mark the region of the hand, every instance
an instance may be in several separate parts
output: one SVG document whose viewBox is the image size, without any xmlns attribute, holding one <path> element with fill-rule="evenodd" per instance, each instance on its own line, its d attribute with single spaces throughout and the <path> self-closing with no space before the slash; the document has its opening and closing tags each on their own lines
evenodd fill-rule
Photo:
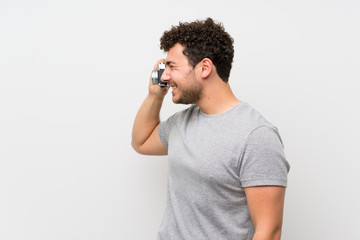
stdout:
<svg viewBox="0 0 360 240">
<path fill-rule="evenodd" d="M 149 94 L 154 95 L 159 97 L 163 97 L 167 94 L 169 87 L 170 86 L 163 86 L 153 85 L 152 82 L 152 76 L 150 76 L 149 85 Z M 157 65 L 161 62 L 165 62 L 165 59 L 161 59 L 157 61 L 157 62 L 154 66 L 154 70 L 156 70 L 157 69 Z"/>
</svg>

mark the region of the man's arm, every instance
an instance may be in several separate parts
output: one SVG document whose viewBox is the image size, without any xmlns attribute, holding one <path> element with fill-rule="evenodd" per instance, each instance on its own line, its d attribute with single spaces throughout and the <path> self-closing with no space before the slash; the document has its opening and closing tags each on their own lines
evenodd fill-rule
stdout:
<svg viewBox="0 0 360 240">
<path fill-rule="evenodd" d="M 248 205 L 255 230 L 253 240 L 280 240 L 281 236 L 281 232 L 282 224 L 284 203 L 285 193 L 285 187 L 277 186 L 259 186 L 257 187 L 250 187 L 244 188 L 247 199 Z"/>
<path fill-rule="evenodd" d="M 162 104 L 164 98 L 168 90 L 168 87 L 162 87 L 152 84 L 150 78 L 149 85 L 149 93 L 147 97 L 146 97 L 137 114 L 133 125 L 132 134 L 132 146 L 138 153 L 148 155 L 167 155 L 167 149 L 162 143 L 158 134 L 158 130 L 157 128 L 160 122 L 160 111 Z M 159 60 L 153 69 L 156 69 L 157 64 L 164 60 Z"/>
</svg>

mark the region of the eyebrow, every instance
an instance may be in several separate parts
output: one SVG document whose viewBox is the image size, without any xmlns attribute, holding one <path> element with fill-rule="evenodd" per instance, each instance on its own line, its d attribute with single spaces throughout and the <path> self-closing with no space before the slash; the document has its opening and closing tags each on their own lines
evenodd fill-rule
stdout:
<svg viewBox="0 0 360 240">
<path fill-rule="evenodd" d="M 166 63 L 166 65 L 175 64 L 175 62 L 171 61 L 166 61 L 165 65 Z"/>
</svg>

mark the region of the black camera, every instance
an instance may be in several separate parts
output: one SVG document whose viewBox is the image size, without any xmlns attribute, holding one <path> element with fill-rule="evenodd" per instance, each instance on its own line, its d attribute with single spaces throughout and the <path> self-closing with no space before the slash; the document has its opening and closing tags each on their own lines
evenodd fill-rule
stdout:
<svg viewBox="0 0 360 240">
<path fill-rule="evenodd" d="M 166 66 L 165 63 L 160 63 L 157 65 L 157 69 L 152 71 L 152 84 L 155 85 L 163 86 L 167 86 L 170 85 L 166 82 L 162 82 L 161 79 L 161 75 L 162 75 L 164 71 Z"/>
</svg>

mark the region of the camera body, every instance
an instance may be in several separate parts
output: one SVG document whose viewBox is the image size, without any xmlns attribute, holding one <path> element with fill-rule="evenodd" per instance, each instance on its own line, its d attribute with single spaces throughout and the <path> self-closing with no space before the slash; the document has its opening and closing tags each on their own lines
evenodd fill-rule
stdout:
<svg viewBox="0 0 360 240">
<path fill-rule="evenodd" d="M 168 86 L 168 83 L 164 82 L 161 81 L 161 75 L 162 75 L 164 71 L 166 66 L 165 63 L 160 63 L 157 65 L 157 69 L 152 71 L 152 84 L 155 85 L 164 86 Z"/>
</svg>

